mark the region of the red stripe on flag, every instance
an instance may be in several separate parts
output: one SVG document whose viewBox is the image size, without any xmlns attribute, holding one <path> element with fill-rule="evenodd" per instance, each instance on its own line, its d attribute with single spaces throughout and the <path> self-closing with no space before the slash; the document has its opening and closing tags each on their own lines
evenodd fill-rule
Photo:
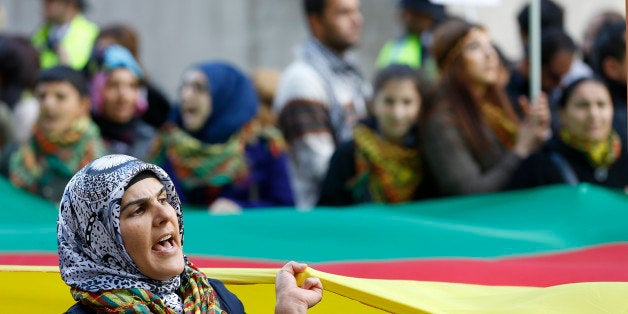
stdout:
<svg viewBox="0 0 628 314">
<path fill-rule="evenodd" d="M 589 247 L 577 250 L 541 255 L 522 256 L 502 259 L 486 259 L 452 258 L 396 260 L 384 261 L 357 261 L 310 264 L 315 269 L 329 273 L 353 277 L 410 280 L 451 282 L 490 285 L 536 286 L 542 287 L 568 283 L 602 281 L 621 281 L 628 282 L 628 242 Z M 279 268 L 282 262 L 233 258 L 222 258 L 194 256 L 189 258 L 197 267 L 216 268 Z M 10 253 L 12 254 L 0 254 L 0 264 L 11 265 L 58 265 L 58 258 L 56 254 Z"/>
<path fill-rule="evenodd" d="M 451 282 L 490 285 L 504 285 L 544 287 L 568 283 L 602 281 L 628 281 L 628 243 L 622 243 L 591 247 L 573 251 L 543 255 L 488 260 L 463 258 L 457 259 L 423 259 L 368 262 L 354 263 L 356 262 L 319 264 L 314 266 L 318 270 L 330 273 L 347 276 L 369 278 Z"/>
</svg>

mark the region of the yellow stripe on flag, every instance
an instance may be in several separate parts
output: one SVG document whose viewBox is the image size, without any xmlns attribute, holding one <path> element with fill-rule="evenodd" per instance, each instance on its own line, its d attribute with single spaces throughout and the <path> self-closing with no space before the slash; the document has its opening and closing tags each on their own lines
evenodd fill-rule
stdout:
<svg viewBox="0 0 628 314">
<path fill-rule="evenodd" d="M 592 282 L 561 285 L 544 288 L 491 286 L 436 282 L 365 279 L 340 276 L 309 269 L 297 279 L 300 283 L 306 276 L 317 276 L 322 280 L 325 290 L 322 302 L 308 313 L 429 313 L 433 312 L 462 313 L 531 313 L 536 312 L 559 313 L 628 312 L 628 304 L 625 300 L 628 293 L 628 282 Z M 59 313 L 64 311 L 74 303 L 68 288 L 61 279 L 57 267 L 35 266 L 0 266 L 0 302 L 3 312 Z M 277 269 L 203 268 L 204 272 L 209 276 L 223 281 L 243 302 L 248 313 L 272 313 L 274 305 L 274 279 Z"/>
</svg>

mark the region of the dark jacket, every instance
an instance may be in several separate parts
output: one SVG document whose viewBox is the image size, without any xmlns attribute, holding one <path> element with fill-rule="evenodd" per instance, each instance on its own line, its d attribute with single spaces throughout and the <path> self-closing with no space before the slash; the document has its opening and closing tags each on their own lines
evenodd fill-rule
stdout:
<svg viewBox="0 0 628 314">
<path fill-rule="evenodd" d="M 527 188 L 544 185 L 566 183 L 570 183 L 568 179 L 568 172 L 572 172 L 578 182 L 574 183 L 587 182 L 613 188 L 619 188 L 624 189 L 628 184 L 628 152 L 623 141 L 621 155 L 606 171 L 600 168 L 596 169 L 590 164 L 586 156 L 581 152 L 567 145 L 559 139 L 555 137 L 544 145 L 541 150 L 531 155 L 521 163 L 519 168 L 515 172 L 512 177 L 509 185 L 509 189 L 514 189 Z M 560 170 L 562 169 L 557 158 L 562 158 L 568 165 L 566 170 Z M 557 153 L 560 157 L 556 157 Z"/>
<path fill-rule="evenodd" d="M 612 98 L 614 110 L 613 117 L 613 127 L 615 131 L 619 133 L 620 137 L 623 139 L 622 143 L 626 144 L 627 132 L 627 99 L 626 84 L 613 81 L 607 80 L 606 85 L 608 88 Z"/>
<path fill-rule="evenodd" d="M 336 149 L 330 160 L 328 170 L 324 179 L 321 185 L 321 191 L 318 203 L 319 206 L 344 206 L 362 203 L 372 202 L 370 193 L 362 193 L 362 198 L 357 198 L 348 184 L 357 174 L 356 163 L 356 148 L 355 141 L 352 140 L 339 145 Z M 423 176 L 422 181 L 414 193 L 413 200 L 425 199 L 436 195 L 435 187 L 430 175 L 426 169 L 422 169 Z M 405 147 L 417 146 L 416 130 L 412 129 L 406 140 Z M 374 119 L 370 119 L 360 122 L 373 130 L 377 130 L 377 125 Z"/>
</svg>

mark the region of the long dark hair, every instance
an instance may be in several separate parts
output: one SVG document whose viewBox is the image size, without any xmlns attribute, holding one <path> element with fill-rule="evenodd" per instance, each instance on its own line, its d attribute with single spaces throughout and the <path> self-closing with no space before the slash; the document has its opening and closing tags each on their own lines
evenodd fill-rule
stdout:
<svg viewBox="0 0 628 314">
<path fill-rule="evenodd" d="M 445 107 L 452 112 L 454 123 L 459 127 L 473 154 L 477 157 L 496 152 L 489 150 L 493 147 L 489 135 L 485 130 L 486 123 L 481 116 L 480 105 L 484 102 L 489 102 L 501 108 L 512 121 L 519 122 L 503 88 L 495 84 L 488 86 L 486 93 L 482 99 L 471 92 L 469 80 L 461 56 L 461 43 L 469 32 L 474 29 L 483 29 L 482 27 L 457 19 L 453 19 L 440 25 L 434 33 L 434 39 L 433 52 L 441 72 L 440 80 L 432 94 L 428 99 L 423 119 L 429 119 L 436 109 Z"/>
</svg>

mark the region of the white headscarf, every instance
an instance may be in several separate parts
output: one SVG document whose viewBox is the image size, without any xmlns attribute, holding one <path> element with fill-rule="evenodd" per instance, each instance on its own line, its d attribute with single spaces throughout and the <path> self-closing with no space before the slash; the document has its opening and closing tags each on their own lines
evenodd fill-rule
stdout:
<svg viewBox="0 0 628 314">
<path fill-rule="evenodd" d="M 142 288 L 161 296 L 167 306 L 178 312 L 182 310 L 182 302 L 176 292 L 182 282 L 179 275 L 163 281 L 155 280 L 143 275 L 125 250 L 120 231 L 120 201 L 130 180 L 142 171 L 152 171 L 165 186 L 168 200 L 175 210 L 178 218 L 180 235 L 183 242 L 183 223 L 180 202 L 172 182 L 164 170 L 156 166 L 125 155 L 108 155 L 95 160 L 76 173 L 67 185 L 61 201 L 57 227 L 59 262 L 61 275 L 65 283 L 80 290 L 94 292 L 115 289 Z"/>
</svg>

